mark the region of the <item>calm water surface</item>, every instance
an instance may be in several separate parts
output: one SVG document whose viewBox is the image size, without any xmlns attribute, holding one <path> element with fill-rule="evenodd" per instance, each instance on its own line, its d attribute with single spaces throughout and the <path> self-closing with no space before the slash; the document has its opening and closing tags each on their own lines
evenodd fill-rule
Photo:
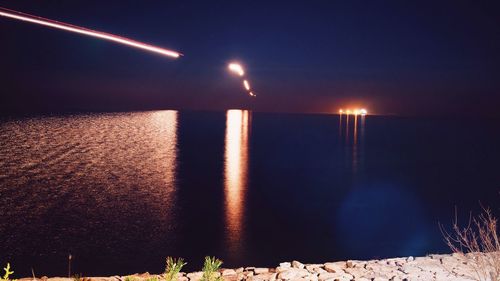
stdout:
<svg viewBox="0 0 500 281">
<path fill-rule="evenodd" d="M 73 254 L 73 271 L 89 276 L 163 271 L 165 256 L 181 256 L 189 261 L 188 269 L 194 270 L 201 266 L 203 255 L 215 255 L 223 259 L 227 267 L 244 265 L 273 266 L 282 261 L 294 259 L 309 262 L 425 254 L 447 251 L 440 234 L 438 222 L 448 224 L 453 217 L 455 207 L 466 217 L 469 210 L 477 210 L 480 202 L 498 210 L 500 199 L 499 125 L 490 120 L 447 120 L 344 116 L 253 113 L 249 111 L 232 110 L 225 112 L 191 112 L 161 111 L 2 119 L 0 126 L 0 263 L 11 261 L 18 276 L 31 276 L 31 268 L 39 275 L 67 275 L 67 254 Z"/>
</svg>

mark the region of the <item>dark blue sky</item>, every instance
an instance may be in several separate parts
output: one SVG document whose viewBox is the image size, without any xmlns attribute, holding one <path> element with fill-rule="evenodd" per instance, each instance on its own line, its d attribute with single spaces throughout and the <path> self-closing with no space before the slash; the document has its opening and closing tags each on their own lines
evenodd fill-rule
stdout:
<svg viewBox="0 0 500 281">
<path fill-rule="evenodd" d="M 163 108 L 212 110 L 241 107 L 264 111 L 317 112 L 335 111 L 340 107 L 357 104 L 381 114 L 420 115 L 451 115 L 480 114 L 497 115 L 500 97 L 500 8 L 492 2 L 464 1 L 67 1 L 0 1 L 0 6 L 128 37 L 182 52 L 185 56 L 176 60 L 109 42 L 0 17 L 0 58 L 1 112 L 20 112 L 159 109 Z M 239 60 L 245 64 L 258 97 L 252 100 L 243 92 L 240 80 L 226 71 L 226 64 L 232 60 Z"/>
</svg>

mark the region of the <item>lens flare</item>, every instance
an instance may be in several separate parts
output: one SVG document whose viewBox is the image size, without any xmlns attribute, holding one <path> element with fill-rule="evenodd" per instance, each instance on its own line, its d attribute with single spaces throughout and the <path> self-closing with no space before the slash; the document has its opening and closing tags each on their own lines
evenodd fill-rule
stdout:
<svg viewBox="0 0 500 281">
<path fill-rule="evenodd" d="M 183 54 L 170 50 L 137 41 L 127 38 L 111 34 L 69 24 L 44 18 L 0 7 L 0 16 L 41 25 L 54 28 L 77 33 L 102 39 L 145 50 L 151 52 L 157 53 L 166 56 L 177 58 Z"/>
<path fill-rule="evenodd" d="M 244 76 L 245 73 L 242 66 L 240 64 L 236 63 L 230 63 L 228 67 L 230 71 L 231 71 L 239 75 L 240 76 Z"/>
</svg>

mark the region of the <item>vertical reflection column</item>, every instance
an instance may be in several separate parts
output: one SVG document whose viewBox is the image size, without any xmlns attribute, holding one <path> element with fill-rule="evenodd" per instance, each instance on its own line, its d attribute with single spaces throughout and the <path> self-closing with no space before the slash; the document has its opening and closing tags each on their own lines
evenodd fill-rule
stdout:
<svg viewBox="0 0 500 281">
<path fill-rule="evenodd" d="M 177 161 L 177 143 L 178 111 L 168 110 L 165 111 L 157 111 L 153 113 L 153 125 L 158 135 L 158 136 L 155 140 L 155 144 L 154 146 L 157 150 L 155 154 L 158 161 L 150 163 L 151 167 L 147 169 L 160 172 L 157 174 L 162 175 L 162 180 L 169 191 L 175 189 Z M 155 163 L 157 167 L 152 167 Z"/>
<path fill-rule="evenodd" d="M 242 228 L 244 216 L 244 206 L 245 196 L 248 180 L 248 152 L 249 126 L 251 115 L 248 110 L 228 110 L 226 118 L 225 146 L 224 165 L 224 181 L 225 209 L 226 241 L 228 241 L 228 250 L 231 255 L 237 254 L 241 249 L 243 242 L 243 232 Z"/>
<path fill-rule="evenodd" d="M 178 111 L 165 111 L 165 138 L 167 142 L 167 153 L 168 155 L 166 160 L 167 162 L 167 169 L 166 174 L 167 184 L 173 188 L 175 188 L 176 179 L 177 157 L 177 141 L 178 115 Z"/>
</svg>

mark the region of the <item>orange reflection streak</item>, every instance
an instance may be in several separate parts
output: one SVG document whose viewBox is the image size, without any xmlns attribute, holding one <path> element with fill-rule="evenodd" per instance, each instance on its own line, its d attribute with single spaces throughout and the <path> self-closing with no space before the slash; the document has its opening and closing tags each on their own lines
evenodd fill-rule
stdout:
<svg viewBox="0 0 500 281">
<path fill-rule="evenodd" d="M 63 30 L 77 33 L 102 39 L 115 42 L 137 48 L 175 58 L 178 58 L 181 54 L 177 52 L 144 43 L 127 38 L 111 34 L 69 24 L 23 13 L 0 7 L 0 16 L 6 17 L 23 21 Z"/>
<path fill-rule="evenodd" d="M 357 143 L 357 121 L 358 117 L 357 113 L 354 117 L 354 121 L 353 138 L 353 142 L 355 146 Z"/>
<path fill-rule="evenodd" d="M 225 151 L 224 180 L 226 232 L 227 236 L 228 246 L 231 253 L 236 253 L 240 250 L 242 235 L 243 237 L 242 228 L 244 215 L 243 211 L 244 209 L 245 193 L 248 181 L 248 148 L 250 116 L 249 110 L 228 110 L 227 114 L 225 142 Z"/>
<path fill-rule="evenodd" d="M 355 114 L 354 119 L 353 138 L 352 158 L 352 168 L 354 173 L 356 173 L 357 169 L 358 156 L 357 137 L 357 122 L 358 116 L 359 115 Z"/>
<path fill-rule="evenodd" d="M 340 114 L 339 117 L 339 136 L 341 136 L 342 132 L 342 114 Z"/>
<path fill-rule="evenodd" d="M 177 161 L 177 137 L 178 111 L 167 110 L 165 111 L 156 111 L 152 113 L 152 125 L 157 128 L 158 138 L 156 147 L 158 150 L 156 154 L 158 158 L 161 157 L 161 161 L 157 162 L 162 163 L 163 177 L 164 184 L 167 189 L 172 190 L 175 188 Z"/>
<path fill-rule="evenodd" d="M 349 133 L 349 114 L 346 114 L 346 134 L 345 138 L 346 142 L 347 142 L 349 138 L 348 139 Z"/>
</svg>

